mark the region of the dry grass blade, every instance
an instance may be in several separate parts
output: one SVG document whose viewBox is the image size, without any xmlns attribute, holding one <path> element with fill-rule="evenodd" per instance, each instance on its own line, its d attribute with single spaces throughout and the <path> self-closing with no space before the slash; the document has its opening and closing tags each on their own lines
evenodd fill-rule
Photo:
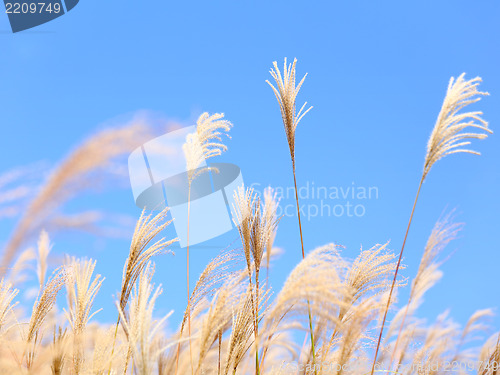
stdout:
<svg viewBox="0 0 500 375">
<path fill-rule="evenodd" d="M 28 248 L 21 253 L 16 260 L 11 268 L 7 278 L 12 284 L 21 284 L 25 282 L 28 277 L 32 274 L 33 268 L 32 262 L 37 258 L 36 251 L 32 248 Z"/>
<path fill-rule="evenodd" d="M 73 335 L 73 371 L 76 375 L 80 373 L 84 364 L 84 350 L 83 346 L 85 338 L 85 330 L 88 322 L 99 310 L 91 314 L 91 311 L 95 297 L 99 290 L 104 279 L 100 275 L 96 275 L 92 281 L 92 278 L 96 262 L 91 260 L 84 260 L 72 258 L 68 258 L 66 267 L 71 270 L 71 275 L 66 284 L 67 295 L 69 311 L 65 311 L 68 320 L 71 326 Z"/>
<path fill-rule="evenodd" d="M 260 282 L 259 278 L 262 260 L 265 251 L 272 247 L 272 243 L 277 226 L 278 221 L 276 213 L 278 203 L 276 199 L 276 195 L 271 188 L 267 188 L 264 193 L 264 203 L 262 206 L 259 198 L 253 193 L 253 189 L 245 189 L 242 185 L 234 195 L 235 204 L 234 211 L 234 221 L 238 228 L 243 246 L 246 261 L 250 287 L 253 288 L 252 275 L 255 270 L 255 300 L 259 302 L 260 294 Z M 252 302 L 252 308 L 254 319 L 254 326 L 256 353 L 256 374 L 260 374 L 258 354 L 259 319 L 258 312 L 259 308 L 257 302 Z"/>
<path fill-rule="evenodd" d="M 435 260 L 444 249 L 457 235 L 464 225 L 452 222 L 453 216 L 453 211 L 441 217 L 435 225 L 429 237 L 424 250 L 417 273 L 413 281 L 408 302 L 404 308 L 397 313 L 394 321 L 401 322 L 394 347 L 392 351 L 390 363 L 392 365 L 393 359 L 395 358 L 402 333 L 406 320 L 408 314 L 412 315 L 421 303 L 424 295 L 441 277 L 442 273 L 439 269 L 441 263 Z M 393 329 L 392 325 L 389 331 L 389 338 Z"/>
<path fill-rule="evenodd" d="M 486 341 L 481 350 L 479 357 L 479 362 L 478 375 L 498 375 L 500 360 L 500 332 L 493 335 Z"/>
<path fill-rule="evenodd" d="M 333 355 L 332 362 L 336 364 L 338 370 L 335 374 L 340 375 L 348 372 L 349 367 L 359 368 L 359 362 L 357 366 L 353 366 L 355 360 L 360 360 L 356 356 L 356 352 L 363 347 L 363 339 L 367 338 L 366 334 L 367 328 L 376 316 L 380 308 L 384 307 L 376 297 L 373 296 L 366 298 L 357 305 L 352 308 L 349 314 L 349 324 L 342 324 L 340 330 L 342 334 L 337 343 L 338 349 Z"/>
<path fill-rule="evenodd" d="M 478 111 L 458 113 L 465 107 L 480 100 L 482 96 L 489 94 L 485 92 L 478 91 L 477 87 L 481 81 L 479 77 L 469 80 L 465 80 L 465 73 L 462 73 L 456 80 L 452 77 L 450 80 L 445 98 L 435 126 L 428 142 L 424 168 L 424 179 L 433 165 L 442 158 L 450 154 L 464 152 L 479 155 L 478 152 L 462 147 L 470 145 L 472 139 L 485 139 L 488 134 L 493 132 L 488 128 L 488 123 L 481 118 L 482 112 Z M 462 132 L 468 128 L 475 128 L 483 131 L 485 133 Z"/>
<path fill-rule="evenodd" d="M 388 243 L 381 245 L 379 244 L 367 250 L 361 251 L 360 255 L 348 266 L 346 272 L 344 286 L 345 293 L 338 313 L 337 322 L 328 342 L 324 346 L 322 350 L 323 361 L 325 361 L 327 356 L 332 348 L 338 341 L 343 329 L 353 323 L 351 321 L 356 315 L 356 313 L 364 309 L 357 310 L 358 304 L 362 304 L 368 299 L 374 309 L 381 303 L 374 298 L 389 290 L 390 284 L 387 277 L 392 274 L 396 268 L 395 255 L 387 249 Z M 400 287 L 406 285 L 406 280 L 397 280 L 396 287 Z"/>
<path fill-rule="evenodd" d="M 202 368 L 203 363 L 210 349 L 216 341 L 230 326 L 233 311 L 243 290 L 241 282 L 244 274 L 240 275 L 236 274 L 227 279 L 214 297 L 206 314 L 202 319 L 199 342 L 198 343 L 199 351 L 197 368 L 194 374 L 203 373 Z"/>
<path fill-rule="evenodd" d="M 380 331 L 379 337 L 372 364 L 371 375 L 373 375 L 387 316 L 392 294 L 396 280 L 405 246 L 423 183 L 432 166 L 440 159 L 450 154 L 463 152 L 467 153 L 478 154 L 477 152 L 467 149 L 461 148 L 470 144 L 470 139 L 482 139 L 486 138 L 488 133 L 492 133 L 488 126 L 487 122 L 481 118 L 482 112 L 473 112 L 457 113 L 467 106 L 480 100 L 481 96 L 486 95 L 488 93 L 478 91 L 477 88 L 481 79 L 478 77 L 468 81 L 464 80 L 464 73 L 455 80 L 451 78 L 448 87 L 444 102 L 428 143 L 424 167 L 406 231 L 395 272 Z M 479 133 L 461 132 L 469 127 L 479 129 L 485 131 L 486 133 Z"/>
<path fill-rule="evenodd" d="M 75 150 L 51 173 L 46 182 L 41 188 L 26 210 L 5 247 L 0 266 L 8 267 L 14 257 L 24 243 L 39 231 L 41 227 L 46 226 L 51 214 L 67 200 L 86 187 L 93 186 L 89 182 L 89 177 L 93 173 L 102 169 L 109 165 L 112 160 L 131 151 L 148 138 L 149 130 L 142 124 L 134 122 L 121 128 L 103 130 L 92 137 Z M 0 268 L 0 274 L 4 271 Z"/>
<path fill-rule="evenodd" d="M 189 302 L 184 313 L 179 332 L 179 339 L 181 339 L 185 328 L 186 323 L 202 301 L 214 294 L 217 287 L 224 283 L 227 278 L 232 276 L 229 269 L 232 262 L 237 259 L 236 253 L 232 251 L 228 251 L 222 253 L 213 259 L 205 268 L 198 279 L 192 292 L 189 299 Z M 176 369 L 178 369 L 179 361 L 179 356 L 182 345 L 182 340 L 177 344 L 176 359 Z"/>
<path fill-rule="evenodd" d="M 269 187 L 264 190 L 264 201 L 262 207 L 254 210 L 254 224 L 252 228 L 251 245 L 256 274 L 260 272 L 263 255 L 272 247 L 279 219 L 277 217 L 278 201 L 272 188 Z M 258 281 L 258 276 L 256 278 Z"/>
<path fill-rule="evenodd" d="M 163 238 L 151 245 L 151 241 L 173 221 L 164 221 L 169 211 L 167 207 L 153 217 L 152 214 L 146 215 L 144 209 L 137 222 L 131 243 L 129 253 L 123 269 L 122 283 L 118 305 L 119 316 L 117 320 L 111 356 L 114 355 L 115 344 L 122 312 L 126 309 L 127 303 L 136 281 L 150 259 L 154 256 L 164 252 L 167 247 L 179 240 L 177 238 L 168 241 Z M 108 374 L 111 373 L 111 364 L 108 370 Z"/>
<path fill-rule="evenodd" d="M 305 300 L 310 299 L 314 313 L 319 314 L 326 317 L 330 315 L 332 311 L 328 309 L 321 311 L 325 306 L 324 303 L 330 303 L 332 308 L 337 309 L 341 307 L 343 298 L 346 293 L 345 284 L 342 279 L 342 277 L 348 265 L 339 254 L 338 247 L 332 244 L 328 244 L 317 248 L 310 252 L 293 270 L 288 277 L 276 300 L 276 312 L 285 312 L 291 304 L 295 308 L 304 307 Z M 295 300 L 295 303 L 289 303 Z"/>
<path fill-rule="evenodd" d="M 342 278 L 348 265 L 339 255 L 337 247 L 331 244 L 316 249 L 309 253 L 292 271 L 286 280 L 264 320 L 264 330 L 270 336 L 274 336 L 279 330 L 282 323 L 286 317 L 309 315 L 310 310 L 318 320 L 325 320 L 333 324 L 339 323 L 338 317 L 341 309 L 346 306 L 345 301 L 348 295 L 344 280 Z"/>
<path fill-rule="evenodd" d="M 424 287 L 425 279 L 434 279 L 434 277 L 429 277 L 440 265 L 442 263 L 436 261 L 437 257 L 452 240 L 456 238 L 456 237 L 463 227 L 463 224 L 459 223 L 453 223 L 453 211 L 445 216 L 436 223 L 426 244 L 417 274 L 412 284 L 412 288 L 410 294 L 410 301 L 414 298 L 418 299 L 428 288 Z"/>
<path fill-rule="evenodd" d="M 252 188 L 245 189 L 244 186 L 240 186 L 234 193 L 233 215 L 234 215 L 233 221 L 237 227 L 243 247 L 243 251 L 247 266 L 249 272 L 252 268 L 252 246 L 251 248 L 252 240 L 252 231 L 254 220 L 255 220 L 254 211 L 259 205 L 257 201 L 257 196 Z"/>
<path fill-rule="evenodd" d="M 66 283 L 69 277 L 68 271 L 63 266 L 53 272 L 53 276 L 49 279 L 41 291 L 37 300 L 36 300 L 28 327 L 26 341 L 30 341 L 34 339 L 35 335 L 39 330 L 45 318 L 55 304 L 57 295 L 61 289 Z"/>
<path fill-rule="evenodd" d="M 155 216 L 150 215 L 145 215 L 144 210 L 137 222 L 133 236 L 128 257 L 123 270 L 122 283 L 119 302 L 120 309 L 124 311 L 134 284 L 137 279 L 149 260 L 154 256 L 166 251 L 164 250 L 178 240 L 176 239 L 166 241 L 164 237 L 151 245 L 149 243 L 173 221 L 164 221 L 170 209 L 167 207 Z"/>
<path fill-rule="evenodd" d="M 461 350 L 467 343 L 477 338 L 474 335 L 482 331 L 486 331 L 489 326 L 486 321 L 491 318 L 495 315 L 492 309 L 483 309 L 475 311 L 472 315 L 468 320 L 458 340 L 456 340 L 456 350 L 451 362 L 457 361 L 457 362 L 461 361 L 464 362 L 468 361 L 473 360 L 473 357 L 466 352 L 465 353 Z"/>
<path fill-rule="evenodd" d="M 235 312 L 233 312 L 233 319 L 230 338 L 229 339 L 226 362 L 224 373 L 226 375 L 230 373 L 236 374 L 237 369 L 251 345 L 250 340 L 251 337 L 254 333 L 254 317 L 253 310 L 254 298 L 252 289 L 249 285 L 246 292 L 240 295 L 240 300 Z"/>
<path fill-rule="evenodd" d="M 156 347 L 156 337 L 164 321 L 169 317 L 171 313 L 156 322 L 153 317 L 153 312 L 156 300 L 162 292 L 161 286 L 155 289 L 152 283 L 152 277 L 154 273 L 154 264 L 149 262 L 141 272 L 138 282 L 135 286 L 131 298 L 130 305 L 127 318 L 125 310 L 120 310 L 121 321 L 128 339 L 130 352 L 134 360 L 135 373 L 142 375 L 152 375 L 154 367 L 158 359 L 159 353 L 163 350 Z"/>
<path fill-rule="evenodd" d="M 27 366 L 29 369 L 32 365 L 34 360 L 36 347 L 42 334 L 41 334 L 40 329 L 45 319 L 55 304 L 57 295 L 61 289 L 66 283 L 69 276 L 67 270 L 63 267 L 62 267 L 54 271 L 53 275 L 47 282 L 44 287 L 40 292 L 39 297 L 35 302 L 25 338 L 26 348 L 21 361 L 23 361 L 26 354 L 27 354 Z"/>
<path fill-rule="evenodd" d="M 66 312 L 67 317 L 73 331 L 78 334 L 83 333 L 88 322 L 99 310 L 91 314 L 91 310 L 93 305 L 94 300 L 104 280 L 99 274 L 92 278 L 96 263 L 96 261 L 82 259 L 68 258 L 66 267 L 71 270 L 71 275 L 66 285 L 69 311 Z"/>
<path fill-rule="evenodd" d="M 458 332 L 458 325 L 451 320 L 448 316 L 448 312 L 447 311 L 439 315 L 435 323 L 425 331 L 425 339 L 420 347 L 413 356 L 412 361 L 412 368 L 428 369 L 432 366 L 442 368 L 445 363 L 450 359 L 449 354 L 451 347 L 454 342 Z"/>
<path fill-rule="evenodd" d="M 362 251 L 349 268 L 347 275 L 346 285 L 350 296 L 350 304 L 354 304 L 368 293 L 372 292 L 377 295 L 385 291 L 389 288 L 390 284 L 386 277 L 394 272 L 396 265 L 393 261 L 395 260 L 396 256 L 387 250 L 388 243 L 381 245 L 377 245 L 368 250 Z M 398 285 L 400 286 L 404 285 L 404 280 L 401 280 Z"/>
<path fill-rule="evenodd" d="M 264 201 L 262 205 L 260 200 L 252 188 L 245 188 L 241 185 L 234 194 L 234 198 L 235 204 L 233 208 L 235 225 L 237 225 L 240 236 L 249 274 L 254 270 L 258 274 L 260 270 L 264 253 L 271 248 L 278 222 L 278 219 L 276 214 L 278 203 L 272 189 L 267 188 L 264 193 Z"/>
<path fill-rule="evenodd" d="M 232 279 L 232 273 L 230 272 L 231 264 L 239 257 L 234 251 L 230 250 L 220 254 L 211 260 L 200 275 L 191 294 L 190 301 L 190 308 L 192 313 L 201 301 L 214 295 L 219 287 L 226 282 L 227 279 Z M 183 331 L 188 317 L 188 312 L 186 307 L 180 329 L 181 335 Z"/>
<path fill-rule="evenodd" d="M 60 326 L 57 331 L 55 326 L 54 328 L 52 353 L 51 370 L 53 375 L 62 375 L 64 367 L 65 362 L 66 352 L 65 347 L 67 339 L 66 332 L 65 328 L 64 332 Z"/>
<path fill-rule="evenodd" d="M 18 216 L 23 210 L 28 202 L 29 198 L 36 192 L 38 180 L 43 175 L 44 166 L 39 163 L 35 164 L 16 168 L 0 174 L 0 219 L 7 218 L 12 218 Z"/>
<path fill-rule="evenodd" d="M 98 329 L 95 335 L 94 346 L 93 350 L 92 357 L 91 371 L 93 375 L 102 375 L 106 374 L 110 365 L 112 365 L 114 358 L 112 351 L 113 351 L 114 335 L 114 327 Z"/>
<path fill-rule="evenodd" d="M 2 279 L 0 282 L 0 335 L 4 325 L 7 320 L 7 316 L 12 310 L 16 304 L 12 304 L 13 299 L 16 297 L 19 291 L 17 289 L 13 289 L 11 284 L 7 283 Z"/>
</svg>

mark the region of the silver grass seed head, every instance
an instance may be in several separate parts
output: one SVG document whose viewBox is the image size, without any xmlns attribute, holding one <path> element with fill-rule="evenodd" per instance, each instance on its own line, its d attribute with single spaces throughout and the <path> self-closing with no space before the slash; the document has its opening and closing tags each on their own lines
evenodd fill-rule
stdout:
<svg viewBox="0 0 500 375">
<path fill-rule="evenodd" d="M 230 138 L 228 133 L 233 125 L 230 121 L 226 120 L 223 113 L 216 113 L 210 116 L 206 111 L 199 116 L 197 121 L 196 132 L 188 134 L 182 148 L 186 159 L 186 168 L 188 172 L 188 179 L 190 183 L 200 174 L 209 170 L 218 171 L 211 168 L 206 168 L 198 169 L 205 160 L 215 156 L 219 156 L 228 149 L 223 142 L 222 136 L 225 135 Z"/>
<path fill-rule="evenodd" d="M 470 80 L 465 80 L 465 73 L 462 73 L 456 80 L 452 77 L 449 82 L 446 95 L 435 125 L 428 142 L 423 175 L 424 180 L 431 168 L 437 161 L 448 155 L 456 153 L 468 153 L 478 155 L 481 154 L 466 147 L 471 144 L 470 140 L 475 139 L 484 139 L 493 132 L 488 128 L 488 123 L 481 118 L 482 112 L 478 111 L 466 112 L 459 113 L 462 109 L 471 104 L 479 101 L 482 97 L 490 94 L 478 90 L 478 86 L 482 80 L 479 76 Z M 483 132 L 476 132 L 464 131 L 471 128 L 477 129 Z"/>
<path fill-rule="evenodd" d="M 235 204 L 233 208 L 234 214 L 234 221 L 237 226 L 243 246 L 244 253 L 249 273 L 253 268 L 257 272 L 259 272 L 264 254 L 272 243 L 277 225 L 278 221 L 277 215 L 278 201 L 275 194 L 271 188 L 267 188 L 264 193 L 264 201 L 262 202 L 252 188 L 244 188 L 244 186 L 240 186 L 234 195 Z"/>
<path fill-rule="evenodd" d="M 307 102 L 305 102 L 296 114 L 296 98 L 303 83 L 307 75 L 306 73 L 297 86 L 295 85 L 296 79 L 296 65 L 297 59 L 294 59 L 292 64 L 287 65 L 287 60 L 285 57 L 284 61 L 283 74 L 281 74 L 276 61 L 273 63 L 274 69 L 269 70 L 271 75 L 275 81 L 276 87 L 266 79 L 266 81 L 271 87 L 278 101 L 289 146 L 291 156 L 293 164 L 295 164 L 295 131 L 298 124 L 303 117 L 312 107 L 305 109 Z"/>
</svg>

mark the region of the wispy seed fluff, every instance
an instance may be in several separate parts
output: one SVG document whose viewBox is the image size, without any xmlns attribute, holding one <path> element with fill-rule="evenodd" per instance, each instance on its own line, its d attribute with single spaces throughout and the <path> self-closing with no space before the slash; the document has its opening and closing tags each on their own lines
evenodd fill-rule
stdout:
<svg viewBox="0 0 500 375">
<path fill-rule="evenodd" d="M 479 155 L 479 153 L 464 147 L 470 145 L 470 139 L 484 139 L 493 132 L 488 128 L 488 123 L 481 118 L 482 112 L 480 111 L 457 113 L 462 109 L 470 104 L 477 102 L 481 99 L 481 96 L 490 95 L 486 92 L 482 92 L 477 89 L 482 79 L 479 77 L 466 81 L 464 72 L 456 80 L 452 77 L 449 83 L 444 101 L 436 123 L 428 142 L 424 168 L 424 179 L 433 165 L 442 158 L 450 154 L 464 152 Z M 486 133 L 464 132 L 462 131 L 468 128 L 476 128 Z"/>
<path fill-rule="evenodd" d="M 234 221 L 238 228 L 249 272 L 255 267 L 255 271 L 259 273 L 263 256 L 269 245 L 271 245 L 278 222 L 276 213 L 278 206 L 278 202 L 275 194 L 270 187 L 265 190 L 263 204 L 252 188 L 245 188 L 241 185 L 234 194 L 235 205 L 234 206 Z"/>
<path fill-rule="evenodd" d="M 233 124 L 224 118 L 224 113 L 217 113 L 210 115 L 206 112 L 199 116 L 197 121 L 196 132 L 188 134 L 185 142 L 183 146 L 183 150 L 186 160 L 186 165 L 188 173 L 188 178 L 191 183 L 200 173 L 206 171 L 206 169 L 198 169 L 206 159 L 220 155 L 227 150 L 227 146 L 222 141 L 222 135 L 225 134 L 229 137 L 228 133 Z"/>
<path fill-rule="evenodd" d="M 269 71 L 276 83 L 277 88 L 267 80 L 266 81 L 272 88 L 279 103 L 284 126 L 289 146 L 293 164 L 295 165 L 295 131 L 298 124 L 302 118 L 312 107 L 312 106 L 305 110 L 304 110 L 308 102 L 305 102 L 297 114 L 296 111 L 296 97 L 307 75 L 306 73 L 297 86 L 295 86 L 296 72 L 296 65 L 297 59 L 294 59 L 293 64 L 287 65 L 287 61 L 285 57 L 284 61 L 283 76 L 278 68 L 277 61 L 273 62 L 274 68 Z"/>
</svg>

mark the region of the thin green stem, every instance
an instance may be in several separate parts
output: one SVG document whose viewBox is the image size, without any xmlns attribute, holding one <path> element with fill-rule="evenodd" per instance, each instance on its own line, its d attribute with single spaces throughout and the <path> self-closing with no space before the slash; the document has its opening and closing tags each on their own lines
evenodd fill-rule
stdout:
<svg viewBox="0 0 500 375">
<path fill-rule="evenodd" d="M 402 247 L 397 264 L 395 271 L 394 276 L 391 287 L 385 310 L 381 328 L 374 357 L 372 365 L 371 374 L 372 375 L 374 374 L 375 367 L 378 354 L 379 351 L 383 333 L 388 311 L 390 306 L 392 296 L 401 262 L 403 253 L 408 235 L 409 231 L 413 218 L 416 206 L 420 193 L 425 177 L 425 175 L 423 175 L 420 182 L 415 199 L 406 231 Z"/>
</svg>

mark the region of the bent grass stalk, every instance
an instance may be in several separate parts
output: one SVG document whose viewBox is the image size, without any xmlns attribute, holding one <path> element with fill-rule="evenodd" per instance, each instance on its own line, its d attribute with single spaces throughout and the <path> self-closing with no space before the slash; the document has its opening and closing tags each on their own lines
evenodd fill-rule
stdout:
<svg viewBox="0 0 500 375">
<path fill-rule="evenodd" d="M 470 145 L 472 139 L 484 139 L 493 132 L 488 128 L 488 123 L 481 118 L 482 112 L 478 111 L 459 113 L 463 108 L 480 100 L 481 96 L 490 95 L 486 92 L 478 91 L 477 87 L 481 81 L 480 76 L 466 81 L 464 72 L 456 79 L 452 77 L 449 82 L 446 94 L 441 109 L 427 145 L 427 150 L 422 175 L 399 257 L 388 299 L 372 364 L 371 375 L 373 375 L 389 307 L 401 260 L 421 188 L 426 177 L 434 164 L 439 160 L 449 155 L 457 153 L 467 153 L 480 155 L 480 153 L 463 147 Z M 473 133 L 468 131 L 464 132 L 468 128 L 478 129 L 487 133 Z M 398 348 L 395 346 L 394 351 Z"/>
<path fill-rule="evenodd" d="M 407 303 L 405 307 L 403 317 L 398 332 L 396 340 L 391 356 L 389 364 L 389 368 L 391 370 L 401 336 L 410 308 L 411 303 L 414 301 L 416 292 L 422 282 L 423 276 L 426 270 L 433 265 L 434 260 L 437 255 L 457 234 L 461 228 L 461 224 L 450 224 L 452 212 L 436 223 L 428 240 L 424 250 L 420 265 L 412 285 Z"/>
<path fill-rule="evenodd" d="M 173 221 L 164 221 L 169 211 L 168 206 L 160 212 L 152 218 L 152 214 L 146 215 L 144 209 L 137 222 L 132 239 L 128 256 L 123 271 L 119 305 L 121 311 L 125 311 L 126 306 L 134 285 L 141 272 L 152 257 L 163 252 L 165 248 L 178 241 L 177 238 L 168 241 L 163 238 L 150 245 L 151 241 Z M 115 328 L 108 372 L 109 375 L 112 369 L 112 358 L 114 354 L 119 325 L 121 317 L 119 313 Z"/>
<path fill-rule="evenodd" d="M 240 213 L 250 213 L 239 227 L 248 268 L 234 272 L 222 265 L 230 258 L 214 259 L 207 267 L 190 293 L 189 273 L 189 241 L 195 234 L 189 218 L 196 214 L 189 199 L 196 199 L 196 185 L 186 185 L 188 203 L 187 244 L 187 309 L 180 329 L 166 346 L 160 326 L 162 321 L 153 320 L 154 301 L 158 293 L 151 283 L 150 259 L 174 242 L 154 239 L 170 222 L 166 223 L 167 209 L 155 216 L 142 213 L 137 223 L 123 271 L 122 283 L 117 305 L 119 316 L 114 332 L 97 323 L 87 324 L 93 315 L 90 308 L 102 279 L 92 279 L 94 264 L 90 260 L 80 271 L 75 265 L 57 269 L 45 284 L 48 237 L 40 243 L 38 277 L 41 287 L 28 321 L 21 321 L 12 302 L 18 292 L 13 281 L 21 266 L 16 266 L 6 280 L 0 278 L 0 347 L 9 349 L 1 352 L 0 373 L 84 373 L 104 374 L 133 373 L 150 374 L 157 368 L 159 374 L 189 373 L 187 361 L 191 359 L 191 372 L 229 374 L 253 372 L 254 359 L 256 374 L 272 372 L 280 366 L 282 359 L 298 357 L 298 363 L 321 373 L 321 367 L 315 364 L 323 359 L 343 365 L 361 364 L 367 374 L 374 373 L 379 364 L 387 365 L 390 348 L 392 355 L 386 373 L 393 373 L 393 367 L 460 361 L 471 357 L 467 346 L 472 333 L 484 329 L 483 318 L 490 315 L 490 310 L 480 310 L 473 314 L 463 330 L 443 313 L 431 327 L 414 316 L 423 295 L 441 276 L 436 259 L 438 253 L 453 235 L 458 227 L 437 226 L 437 236 L 429 239 L 410 293 L 408 304 L 400 310 L 384 339 L 384 327 L 394 290 L 404 284 L 397 275 L 404 266 L 402 258 L 424 181 L 435 161 L 453 153 L 478 153 L 462 147 L 472 139 L 484 139 L 491 131 L 478 112 L 457 113 L 464 107 L 479 100 L 484 93 L 477 91 L 479 77 L 466 82 L 463 75 L 450 81 L 443 105 L 428 143 L 424 166 L 399 255 L 383 252 L 385 245 L 360 254 L 354 261 L 344 260 L 333 245 L 305 254 L 294 156 L 294 131 L 300 116 L 295 116 L 295 64 L 285 68 L 284 78 L 276 73 L 278 88 L 275 92 L 280 103 L 291 154 L 302 257 L 288 278 L 273 304 L 267 309 L 269 258 L 264 286 L 260 271 L 263 249 L 271 249 L 275 218 L 272 204 L 257 208 L 251 190 L 241 191 Z M 484 375 L 497 374 L 500 355 L 500 336 L 497 332 L 482 346 L 477 373 Z M 64 286 L 68 287 L 69 324 L 73 332 L 73 343 L 66 337 L 55 309 L 57 295 Z M 374 359 L 366 357 L 366 349 L 371 343 L 371 327 L 383 316 Z M 217 117 L 202 116 L 200 121 L 210 126 L 197 137 L 207 139 L 216 132 Z M 291 336 L 298 327 L 306 330 L 303 351 Z M 189 352 L 186 343 L 179 347 L 186 321 L 189 325 Z M 189 146 L 194 153 L 193 165 L 204 155 L 195 143 Z M 307 302 L 309 329 L 303 321 L 287 314 L 291 312 L 303 317 Z M 170 353 L 160 358 L 154 349 L 158 344 Z M 42 338 L 53 325 L 54 337 L 51 343 Z M 482 133 L 461 132 L 468 127 L 482 129 Z M 188 168 L 195 177 L 205 167 Z M 224 293 L 218 293 L 217 287 L 223 281 Z M 397 334 L 394 346 L 386 345 Z M 64 368 L 72 359 L 74 368 Z M 423 338 L 422 345 L 412 345 Z M 332 330 L 330 342 L 325 341 Z M 213 147 L 213 141 L 203 145 Z"/>
<path fill-rule="evenodd" d="M 416 206 L 424 180 L 422 176 L 417 192 L 413 206 L 408 224 L 403 242 L 402 248 L 400 252 L 393 279 L 390 290 L 389 296 L 387 300 L 387 304 L 385 308 L 384 315 L 382 323 L 382 327 L 379 334 L 377 345 L 371 370 L 371 374 L 373 375 L 376 363 L 376 359 L 378 355 L 384 327 L 391 301 L 392 295 L 396 282 L 397 276 L 400 266 L 404 249 L 414 214 Z"/>
</svg>

